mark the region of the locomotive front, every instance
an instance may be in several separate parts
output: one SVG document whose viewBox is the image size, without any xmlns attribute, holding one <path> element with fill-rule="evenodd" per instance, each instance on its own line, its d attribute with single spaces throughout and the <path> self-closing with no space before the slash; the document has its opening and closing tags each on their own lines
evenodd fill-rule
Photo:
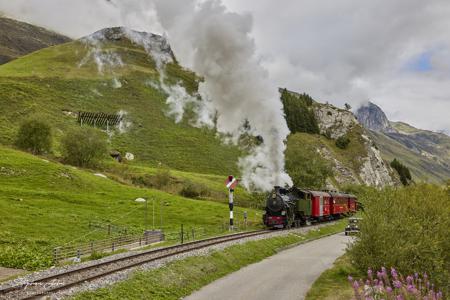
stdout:
<svg viewBox="0 0 450 300">
<path fill-rule="evenodd" d="M 275 187 L 267 199 L 266 204 L 264 219 L 264 224 L 269 227 L 274 228 L 283 228 L 287 223 L 287 213 L 289 197 L 287 195 L 287 190 L 283 188 L 279 187 Z"/>
</svg>

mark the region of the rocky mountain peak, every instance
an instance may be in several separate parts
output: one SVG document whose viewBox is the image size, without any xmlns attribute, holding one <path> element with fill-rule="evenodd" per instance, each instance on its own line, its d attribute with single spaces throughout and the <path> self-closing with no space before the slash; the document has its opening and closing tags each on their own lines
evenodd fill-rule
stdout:
<svg viewBox="0 0 450 300">
<path fill-rule="evenodd" d="M 359 122 L 366 128 L 374 131 L 381 132 L 397 132 L 391 125 L 388 119 L 382 109 L 378 106 L 372 102 L 368 102 L 368 104 L 362 106 L 356 111 L 356 116 Z"/>
<path fill-rule="evenodd" d="M 153 33 L 136 31 L 125 27 L 113 27 L 102 29 L 92 34 L 82 38 L 81 41 L 86 42 L 94 46 L 104 42 L 118 42 L 122 40 L 128 40 L 143 47 L 147 53 L 151 54 L 156 60 L 170 61 L 174 61 L 175 57 L 168 41 L 166 37 Z"/>
</svg>

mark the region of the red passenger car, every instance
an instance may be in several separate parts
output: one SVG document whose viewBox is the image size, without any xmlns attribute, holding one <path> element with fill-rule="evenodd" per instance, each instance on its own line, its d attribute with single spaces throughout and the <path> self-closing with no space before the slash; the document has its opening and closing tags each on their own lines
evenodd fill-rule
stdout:
<svg viewBox="0 0 450 300">
<path fill-rule="evenodd" d="M 348 203 L 349 205 L 349 199 L 348 195 L 342 193 L 334 192 L 330 192 L 332 202 L 331 209 L 331 213 L 333 216 L 337 216 L 345 214 L 349 212 L 349 208 Z"/>
<path fill-rule="evenodd" d="M 349 194 L 348 197 L 348 204 L 349 212 L 353 214 L 354 213 L 356 213 L 357 209 L 357 197 L 355 195 Z"/>
<path fill-rule="evenodd" d="M 330 216 L 331 212 L 331 196 L 329 193 L 320 191 L 308 191 L 311 195 L 312 208 L 311 211 L 311 217 L 318 219 L 328 218 Z"/>
</svg>

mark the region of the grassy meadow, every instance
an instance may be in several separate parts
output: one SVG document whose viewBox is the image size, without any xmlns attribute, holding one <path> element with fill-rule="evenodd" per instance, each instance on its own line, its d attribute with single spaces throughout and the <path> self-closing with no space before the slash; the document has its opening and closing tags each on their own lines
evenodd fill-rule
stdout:
<svg viewBox="0 0 450 300">
<path fill-rule="evenodd" d="M 155 219 L 156 227 L 160 227 L 161 211 L 162 206 L 163 227 L 167 232 L 179 230 L 180 224 L 184 224 L 186 228 L 201 227 L 212 234 L 216 233 L 228 219 L 228 206 L 221 203 L 189 199 L 153 189 L 143 188 L 122 184 L 110 179 L 93 175 L 94 171 L 79 169 L 8 148 L 0 146 L 0 239 L 0 266 L 33 269 L 50 266 L 51 248 L 73 241 L 77 243 L 108 237 L 106 231 L 89 229 L 89 222 L 110 223 L 129 228 L 130 232 L 141 233 L 144 228 L 144 204 L 133 202 L 138 196 L 156 200 Z M 260 211 L 246 207 L 250 220 L 260 221 L 261 217 Z M 242 218 L 244 209 L 236 207 L 236 218 Z M 151 226 L 151 214 L 152 202 L 149 202 L 149 218 Z"/>
</svg>

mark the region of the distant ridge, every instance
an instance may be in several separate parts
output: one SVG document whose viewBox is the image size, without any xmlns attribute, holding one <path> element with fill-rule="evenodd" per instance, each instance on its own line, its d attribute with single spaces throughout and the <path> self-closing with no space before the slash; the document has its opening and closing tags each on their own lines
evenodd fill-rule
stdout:
<svg viewBox="0 0 450 300">
<path fill-rule="evenodd" d="M 68 42 L 72 40 L 71 39 L 60 34 L 47 30 L 47 29 L 1 16 L 0 13 L 0 64 L 6 63 L 16 58 L 47 47 Z"/>
<path fill-rule="evenodd" d="M 386 160 L 391 161 L 395 158 L 400 160 L 411 169 L 413 175 L 416 179 L 440 183 L 450 178 L 450 138 L 447 134 L 429 131 L 416 128 L 404 122 L 393 122 L 389 121 L 382 109 L 370 101 L 369 103 L 359 108 L 356 113 L 357 119 L 363 126 L 371 132 L 372 137 L 381 151 L 381 153 Z"/>
</svg>

